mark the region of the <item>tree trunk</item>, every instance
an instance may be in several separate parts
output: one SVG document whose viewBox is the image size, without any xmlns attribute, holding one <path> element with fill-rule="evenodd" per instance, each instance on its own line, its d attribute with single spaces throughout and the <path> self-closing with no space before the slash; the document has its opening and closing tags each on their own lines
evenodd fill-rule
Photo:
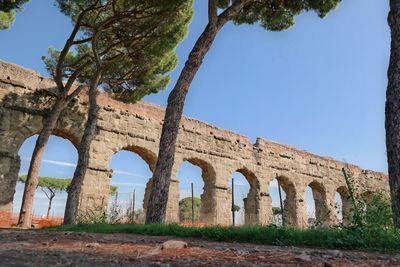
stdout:
<svg viewBox="0 0 400 267">
<path fill-rule="evenodd" d="M 97 92 L 97 88 L 101 76 L 100 72 L 92 82 L 89 91 L 89 103 L 88 118 L 86 123 L 84 132 L 78 152 L 78 163 L 74 173 L 74 175 L 68 190 L 68 195 L 64 217 L 64 224 L 77 224 L 77 219 L 79 204 L 79 197 L 81 193 L 81 189 L 88 166 L 90 155 L 90 146 L 95 136 L 96 132 L 96 128 L 99 108 L 97 104 L 96 96 Z"/>
<path fill-rule="evenodd" d="M 386 95 L 385 120 L 387 156 L 388 162 L 389 181 L 390 185 L 393 220 L 396 227 L 400 229 L 400 0 L 390 0 L 390 10 L 388 18 L 388 22 L 391 30 L 391 53 L 388 74 L 388 85 Z"/>
<path fill-rule="evenodd" d="M 51 192 L 51 194 L 49 198 L 49 203 L 48 207 L 47 214 L 46 218 L 49 218 L 51 210 L 52 202 L 52 201 L 55 196 L 54 192 Z"/>
<path fill-rule="evenodd" d="M 223 25 L 219 28 L 208 25 L 207 26 L 197 41 L 189 56 L 174 88 L 171 92 L 168 98 L 168 104 L 166 109 L 160 142 L 158 158 L 153 176 L 153 186 L 151 191 L 146 214 L 146 224 L 153 223 L 164 223 L 166 212 L 171 174 L 174 161 L 175 151 L 175 146 L 186 95 L 190 85 L 193 80 L 195 75 L 200 67 L 205 56 L 209 50 L 219 30 Z"/>
<path fill-rule="evenodd" d="M 18 225 L 22 227 L 31 227 L 32 219 L 32 212 L 33 204 L 35 193 L 39 180 L 39 173 L 42 159 L 45 148 L 48 142 L 50 136 L 55 128 L 62 111 L 63 111 L 67 104 L 66 98 L 64 95 L 60 95 L 57 99 L 48 117 L 44 119 L 44 123 L 43 128 L 38 137 L 36 141 L 35 147 L 32 156 L 29 169 L 26 180 L 21 208 L 19 218 Z"/>
</svg>

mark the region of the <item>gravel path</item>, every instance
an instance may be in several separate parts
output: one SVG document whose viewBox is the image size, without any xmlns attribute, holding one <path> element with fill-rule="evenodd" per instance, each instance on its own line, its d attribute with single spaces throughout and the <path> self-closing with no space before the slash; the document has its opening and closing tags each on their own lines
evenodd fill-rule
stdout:
<svg viewBox="0 0 400 267">
<path fill-rule="evenodd" d="M 174 249 L 161 249 L 162 243 L 175 238 L 171 237 L 160 237 L 125 234 L 105 234 L 54 232 L 23 230 L 4 230 L 0 231 L 0 266 L 193 266 L 326 266 L 400 266 L 400 253 L 387 253 L 346 251 L 292 247 L 280 247 L 238 243 L 214 242 L 188 238 L 176 238 L 188 244 L 188 248 Z"/>
</svg>

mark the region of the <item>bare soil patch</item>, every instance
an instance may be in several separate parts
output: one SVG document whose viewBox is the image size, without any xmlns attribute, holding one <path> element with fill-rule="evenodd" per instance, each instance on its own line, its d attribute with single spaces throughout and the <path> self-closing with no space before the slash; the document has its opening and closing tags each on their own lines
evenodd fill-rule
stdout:
<svg viewBox="0 0 400 267">
<path fill-rule="evenodd" d="M 102 234 L 23 230 L 3 229 L 0 233 L 0 266 L 327 266 L 400 266 L 400 253 L 390 253 L 347 251 L 293 247 L 281 247 L 240 243 L 215 242 L 189 238 L 159 237 L 128 234 Z M 189 248 L 169 249 L 162 249 L 162 244 L 169 240 L 179 240 L 187 243 Z"/>
</svg>

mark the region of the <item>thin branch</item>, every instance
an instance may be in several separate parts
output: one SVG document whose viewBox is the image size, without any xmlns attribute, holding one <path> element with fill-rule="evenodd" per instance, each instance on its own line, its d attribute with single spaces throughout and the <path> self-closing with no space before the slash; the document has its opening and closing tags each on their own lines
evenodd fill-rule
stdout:
<svg viewBox="0 0 400 267">
<path fill-rule="evenodd" d="M 86 9 L 81 12 L 78 16 L 74 27 L 62 50 L 58 59 L 58 60 L 55 72 L 55 81 L 59 89 L 60 90 L 64 90 L 66 91 L 62 81 L 62 71 L 65 59 L 70 49 L 73 44 L 75 38 L 80 29 L 82 20 L 88 11 L 93 8 L 97 4 L 99 0 L 96 0 L 94 4 L 90 6 Z M 62 92 L 66 94 L 68 92 Z"/>
<path fill-rule="evenodd" d="M 41 187 L 42 192 L 44 192 L 47 198 L 50 200 L 50 197 L 45 190 Z"/>
<path fill-rule="evenodd" d="M 67 103 L 69 102 L 79 94 L 87 85 L 83 84 L 79 85 L 70 95 L 68 95 L 67 99 Z"/>
<path fill-rule="evenodd" d="M 242 10 L 245 5 L 253 1 L 254 0 L 237 0 L 229 7 L 218 16 L 218 27 L 220 28 L 227 22 L 232 19 Z"/>
</svg>

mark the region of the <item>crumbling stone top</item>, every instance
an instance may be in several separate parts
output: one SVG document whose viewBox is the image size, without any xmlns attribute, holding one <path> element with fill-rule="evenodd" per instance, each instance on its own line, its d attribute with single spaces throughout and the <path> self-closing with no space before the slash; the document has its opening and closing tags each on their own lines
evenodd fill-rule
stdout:
<svg viewBox="0 0 400 267">
<path fill-rule="evenodd" d="M 300 158 L 307 161 L 311 164 L 321 166 L 326 166 L 338 170 L 345 166 L 349 167 L 352 171 L 370 174 L 371 178 L 387 181 L 387 176 L 382 173 L 369 170 L 363 170 L 355 165 L 347 164 L 329 157 L 319 156 L 303 150 L 261 138 L 257 138 L 255 144 L 251 143 L 250 139 L 245 136 L 226 130 L 192 118 L 183 117 L 181 123 L 181 128 L 186 131 L 197 134 L 202 135 L 214 136 L 215 139 L 232 144 L 239 144 L 244 147 L 251 148 L 259 153 L 271 153 L 283 158 Z M 0 82 L 29 90 L 46 89 L 56 92 L 58 92 L 52 79 L 43 77 L 38 73 L 32 70 L 10 63 L 0 60 Z M 140 101 L 134 104 L 126 104 L 113 99 L 106 92 L 98 92 L 98 103 L 103 109 L 115 111 L 121 113 L 131 113 L 149 120 L 157 121 L 161 124 L 163 120 L 165 109 L 161 106 L 144 101 Z M 78 101 L 82 103 L 87 103 L 87 92 L 83 91 L 78 97 Z"/>
</svg>

